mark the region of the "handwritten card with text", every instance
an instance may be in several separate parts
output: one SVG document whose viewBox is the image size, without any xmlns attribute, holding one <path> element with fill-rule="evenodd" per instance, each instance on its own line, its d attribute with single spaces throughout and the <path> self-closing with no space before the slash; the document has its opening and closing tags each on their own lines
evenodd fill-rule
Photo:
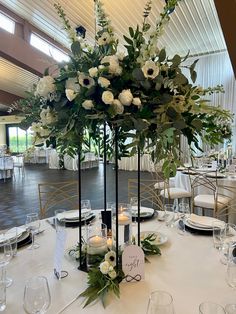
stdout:
<svg viewBox="0 0 236 314">
<path fill-rule="evenodd" d="M 127 282 L 135 282 L 139 281 L 144 280 L 144 262 L 145 264 L 144 257 L 144 253 L 142 249 L 139 246 L 135 245 L 130 245 L 125 248 L 123 253 L 122 256 L 122 269 L 125 275 L 125 279 L 123 279 Z"/>
</svg>

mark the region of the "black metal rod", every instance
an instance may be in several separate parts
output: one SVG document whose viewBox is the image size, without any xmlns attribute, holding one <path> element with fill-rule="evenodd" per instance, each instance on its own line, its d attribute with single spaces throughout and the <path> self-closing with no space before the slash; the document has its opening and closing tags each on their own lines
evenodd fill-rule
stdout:
<svg viewBox="0 0 236 314">
<path fill-rule="evenodd" d="M 106 146 L 106 123 L 104 120 L 104 151 L 103 158 L 104 166 L 103 164 L 104 170 L 103 168 L 104 172 L 104 209 L 106 212 L 107 206 L 107 192 L 106 187 L 107 189 L 106 178 L 106 171 L 107 163 Z"/>
<path fill-rule="evenodd" d="M 138 192 L 137 190 L 138 194 L 138 246 L 140 246 L 140 169 L 141 171 L 140 166 L 140 149 L 138 146 Z"/>
<path fill-rule="evenodd" d="M 119 228 L 118 219 L 118 205 L 119 201 L 118 196 L 118 129 L 119 128 L 115 127 L 115 192 L 116 210 L 116 216 L 115 214 L 116 226 L 116 264 L 118 270 L 119 262 L 119 235 L 118 226 Z"/>
<path fill-rule="evenodd" d="M 80 254 L 79 258 L 80 270 L 82 267 L 82 233 L 82 225 L 81 220 L 82 222 L 81 211 L 81 153 L 79 148 L 78 153 L 78 186 L 79 204 L 79 222 L 80 220 L 79 227 L 79 250 Z"/>
</svg>

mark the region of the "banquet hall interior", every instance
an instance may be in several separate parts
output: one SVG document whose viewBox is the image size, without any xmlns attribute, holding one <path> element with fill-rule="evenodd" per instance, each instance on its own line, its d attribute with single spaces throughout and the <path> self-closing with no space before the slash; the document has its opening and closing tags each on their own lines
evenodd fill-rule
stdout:
<svg viewBox="0 0 236 314">
<path fill-rule="evenodd" d="M 31 1 L 27 0 L 0 0 L 0 313 L 83 313 L 166 314 L 201 314 L 236 313 L 236 253 L 236 111 L 236 47 L 234 31 L 236 27 L 236 0 L 116 0 L 58 0 Z M 145 263 L 145 277 L 136 280 L 137 273 L 131 273 L 131 281 L 141 281 L 130 285 L 126 274 L 119 286 L 121 299 L 115 298 L 104 308 L 102 303 L 92 303 L 84 308 L 77 296 L 86 289 L 87 273 L 80 270 L 82 255 L 81 232 L 87 243 L 87 272 L 91 266 L 89 260 L 90 228 L 101 220 L 106 226 L 106 250 L 118 253 L 118 230 L 123 236 L 120 248 L 134 244 L 142 247 L 145 257 L 150 263 Z M 27 298 L 26 282 L 35 275 L 45 276 L 50 300 L 43 310 L 35 311 Z M 11 247 L 11 259 L 5 263 L 2 254 L 5 238 L 18 241 L 16 257 Z M 162 311 L 158 307 L 158 298 L 166 302 L 166 296 L 154 296 L 159 290 L 168 292 L 172 305 Z M 119 221 L 122 210 L 130 212 L 129 223 Z M 13 280 L 9 289 L 4 279 L 4 268 Z M 37 215 L 38 226 L 30 225 L 28 219 L 33 214 Z M 54 277 L 53 268 L 61 272 L 59 282 Z M 112 274 L 107 271 L 106 278 L 113 282 Z M 148 242 L 151 248 L 147 254 L 144 245 Z M 146 240 L 151 235 L 155 237 L 154 242 Z M 153 247 L 161 247 L 161 256 Z M 4 282 L 6 300 L 2 299 Z M 27 270 L 22 275 L 18 273 L 21 268 Z M 62 275 L 64 266 L 67 274 L 65 279 Z M 110 236 L 114 245 L 109 247 Z M 97 299 L 92 295 L 89 303 Z M 11 237 L 13 229 L 17 237 Z M 82 281 L 76 288 L 76 280 Z M 58 226 L 64 225 L 63 233 Z M 71 247 L 77 244 L 77 250 Z"/>
</svg>

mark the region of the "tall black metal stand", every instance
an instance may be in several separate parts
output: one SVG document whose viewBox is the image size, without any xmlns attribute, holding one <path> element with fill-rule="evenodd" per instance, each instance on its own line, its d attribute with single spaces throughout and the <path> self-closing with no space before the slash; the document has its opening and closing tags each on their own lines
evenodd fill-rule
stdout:
<svg viewBox="0 0 236 314">
<path fill-rule="evenodd" d="M 103 158 L 104 166 L 103 164 L 104 170 L 103 168 L 104 172 L 104 210 L 106 213 L 107 205 L 107 195 L 106 191 L 107 193 L 106 186 L 106 168 L 107 164 L 106 147 L 106 122 L 104 122 L 104 149 Z"/>
<path fill-rule="evenodd" d="M 119 239 L 118 222 L 118 201 L 119 203 L 118 194 L 118 129 L 119 128 L 115 127 L 115 192 L 116 210 L 116 258 L 117 256 L 116 262 L 117 270 L 119 266 Z"/>
<path fill-rule="evenodd" d="M 138 246 L 140 246 L 140 149 L 138 146 L 138 192 L 137 190 L 138 194 Z"/>
<path fill-rule="evenodd" d="M 79 250 L 80 254 L 79 259 L 79 269 L 81 269 L 83 268 L 82 257 L 82 227 L 81 220 L 82 222 L 81 211 L 81 153 L 79 149 L 78 152 L 78 187 L 79 205 L 79 222 L 80 220 L 79 229 Z"/>
</svg>

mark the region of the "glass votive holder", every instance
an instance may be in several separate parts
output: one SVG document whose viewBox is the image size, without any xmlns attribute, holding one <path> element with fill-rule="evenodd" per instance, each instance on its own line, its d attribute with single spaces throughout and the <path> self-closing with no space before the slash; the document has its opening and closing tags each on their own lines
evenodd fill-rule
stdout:
<svg viewBox="0 0 236 314">
<path fill-rule="evenodd" d="M 236 304 L 228 304 L 225 306 L 225 310 L 226 314 L 236 314 Z"/>
<path fill-rule="evenodd" d="M 163 291 L 158 291 L 158 290 L 151 293 L 149 299 L 147 311 L 147 314 L 160 313 L 165 313 L 172 314 L 176 313 L 174 311 L 173 299 L 171 295 L 167 292 Z"/>
<path fill-rule="evenodd" d="M 172 204 L 165 204 L 164 206 L 165 214 L 165 218 L 166 226 L 172 228 L 174 227 L 175 219 L 175 212 L 174 205 Z"/>
<path fill-rule="evenodd" d="M 211 302 L 204 302 L 199 305 L 199 314 L 225 314 L 225 310 L 224 309 L 221 305 Z"/>
<path fill-rule="evenodd" d="M 107 239 L 107 227 L 104 223 L 100 223 L 92 224 L 92 223 L 87 226 L 87 269 L 98 266 L 100 262 L 101 262 L 108 250 Z"/>
<path fill-rule="evenodd" d="M 118 221 L 116 221 L 116 207 L 112 207 L 112 220 L 113 224 L 112 227 L 112 231 L 114 242 L 114 246 L 116 243 L 116 229 L 118 225 L 118 238 L 119 247 L 121 247 L 121 249 L 125 246 L 131 244 L 132 236 L 132 212 L 131 205 L 126 203 L 119 203 L 118 206 Z"/>
<path fill-rule="evenodd" d="M 212 225 L 213 229 L 213 244 L 216 249 L 221 250 L 222 248 L 223 243 L 226 236 L 226 224 L 222 221 L 213 221 Z"/>
</svg>

